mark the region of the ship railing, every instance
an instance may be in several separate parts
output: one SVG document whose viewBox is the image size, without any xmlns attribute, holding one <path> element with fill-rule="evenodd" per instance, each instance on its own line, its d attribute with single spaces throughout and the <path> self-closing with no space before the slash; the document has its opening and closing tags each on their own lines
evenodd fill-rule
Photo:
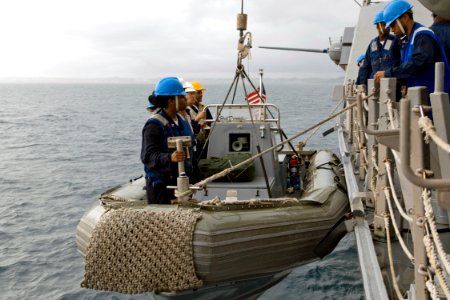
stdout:
<svg viewBox="0 0 450 300">
<path fill-rule="evenodd" d="M 444 273 L 450 274 L 450 263 L 443 248 L 440 236 L 437 231 L 437 226 L 436 222 L 439 206 L 449 210 L 450 175 L 448 171 L 449 161 L 449 155 L 445 148 L 447 148 L 448 135 L 450 131 L 450 124 L 447 117 L 450 113 L 449 99 L 447 94 L 437 87 L 434 93 L 430 94 L 431 108 L 428 104 L 428 93 L 424 87 L 414 87 L 408 92 L 409 96 L 401 100 L 400 115 L 401 130 L 400 135 L 400 150 L 401 170 L 407 180 L 413 184 L 417 194 L 414 200 L 414 214 L 413 221 L 421 225 L 420 228 L 413 229 L 414 248 L 420 247 L 417 252 L 425 257 L 419 265 L 419 270 L 426 270 L 431 268 L 436 276 L 429 276 L 425 284 L 430 294 L 437 293 L 430 282 L 436 278 L 446 297 L 450 298 L 450 289 L 446 281 Z M 427 119 L 429 133 L 434 130 L 431 125 L 431 120 L 425 116 L 427 111 L 432 113 L 434 122 L 436 126 L 436 138 L 444 144 L 434 143 L 436 139 L 429 140 L 427 135 L 423 135 L 423 123 Z M 431 190 L 436 190 L 438 205 L 432 206 Z M 436 155 L 438 151 L 438 160 L 432 160 Z M 441 178 L 430 178 L 435 174 Z M 415 248 L 415 258 L 417 256 Z"/>
<path fill-rule="evenodd" d="M 406 255 L 415 266 L 415 299 L 424 299 L 438 294 L 434 283 L 436 277 L 445 296 L 450 297 L 450 289 L 445 280 L 444 271 L 450 274 L 450 264 L 440 241 L 436 223 L 437 216 L 433 211 L 430 189 L 436 190 L 438 204 L 433 208 L 450 210 L 450 147 L 448 143 L 450 131 L 450 107 L 448 95 L 443 92 L 443 66 L 438 64 L 436 68 L 436 79 L 435 92 L 429 95 L 424 87 L 416 87 L 408 89 L 408 97 L 401 100 L 399 110 L 395 99 L 396 79 L 382 79 L 378 87 L 373 80 L 369 80 L 368 90 L 373 93 L 373 97 L 367 97 L 364 88 L 358 87 L 356 96 L 352 93 L 345 98 L 349 102 L 357 101 L 357 108 L 347 115 L 346 129 L 348 142 L 353 149 L 355 170 L 361 180 L 366 179 L 366 207 L 373 207 L 374 212 L 373 229 L 375 236 L 387 238 L 389 258 L 395 290 L 398 298 L 404 298 L 398 287 L 392 258 L 390 235 L 393 230 Z M 400 217 L 406 220 L 413 233 L 413 249 L 412 253 L 406 246 L 397 223 Z M 402 192 L 405 210 L 395 193 L 394 182 L 394 165 L 398 166 L 397 173 Z M 391 202 L 393 198 L 397 209 L 401 216 L 396 218 Z M 434 125 L 425 114 L 432 111 Z M 423 131 L 427 143 L 432 142 L 430 146 L 424 142 Z M 430 178 L 435 173 L 440 179 Z M 430 273 L 430 267 L 434 271 L 435 277 Z M 429 96 L 431 106 L 427 105 Z"/>
<path fill-rule="evenodd" d="M 355 168 L 354 164 L 360 161 L 356 158 L 359 152 L 354 149 L 365 144 L 366 140 L 361 140 L 356 144 L 355 134 L 359 132 L 357 121 L 357 110 L 355 107 L 357 94 L 352 82 L 347 82 L 344 87 L 344 98 L 346 107 L 352 107 L 352 109 L 346 111 L 346 115 L 341 117 L 337 120 L 339 125 L 337 131 L 342 164 L 344 169 L 350 205 L 354 220 L 353 230 L 357 244 L 359 261 L 366 299 L 388 299 L 387 291 L 377 257 L 377 252 L 372 240 L 372 231 L 369 225 L 369 221 L 366 216 L 366 210 L 370 192 L 360 189 L 361 176 L 357 177 L 359 169 Z M 371 104 L 369 99 L 369 123 L 374 110 L 370 108 Z M 368 139 L 375 139 L 368 135 Z M 362 101 L 366 101 L 363 97 Z"/>
</svg>

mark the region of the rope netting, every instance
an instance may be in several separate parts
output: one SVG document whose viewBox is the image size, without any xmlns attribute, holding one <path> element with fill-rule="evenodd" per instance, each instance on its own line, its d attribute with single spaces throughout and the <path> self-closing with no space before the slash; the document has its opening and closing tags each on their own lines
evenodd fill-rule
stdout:
<svg viewBox="0 0 450 300">
<path fill-rule="evenodd" d="M 133 294 L 154 291 L 177 291 L 202 287 L 202 281 L 197 278 L 194 266 L 192 247 L 193 234 L 197 220 L 202 216 L 198 210 L 175 210 L 167 212 L 157 212 L 125 208 L 115 210 L 110 210 L 104 215 L 93 231 L 87 251 L 84 280 L 80 286 L 87 288 Z"/>
</svg>

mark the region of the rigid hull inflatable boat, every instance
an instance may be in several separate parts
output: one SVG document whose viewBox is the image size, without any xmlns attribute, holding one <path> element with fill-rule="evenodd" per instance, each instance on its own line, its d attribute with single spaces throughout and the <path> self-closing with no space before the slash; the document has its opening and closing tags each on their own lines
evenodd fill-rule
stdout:
<svg viewBox="0 0 450 300">
<path fill-rule="evenodd" d="M 338 158 L 329 151 L 315 151 L 283 150 L 275 144 L 280 131 L 278 114 L 270 119 L 263 118 L 256 120 L 242 116 L 249 112 L 247 105 L 224 105 L 221 113 L 229 116 L 216 119 L 210 134 L 207 158 L 200 163 L 204 165 L 224 157 L 237 159 L 244 163 L 244 169 L 252 169 L 247 177 L 242 178 L 243 172 L 230 173 L 222 180 L 202 181 L 203 189 L 196 192 L 191 199 L 170 205 L 147 205 L 144 178 L 139 178 L 103 193 L 98 201 L 82 218 L 77 228 L 77 242 L 78 250 L 86 260 L 84 287 L 128 293 L 159 292 L 157 297 L 191 297 L 207 294 L 208 298 L 229 296 L 256 295 L 280 280 L 295 267 L 312 261 L 329 253 L 346 231 L 336 226 L 349 209 L 342 172 Z M 278 111 L 274 105 L 256 105 L 253 109 Z M 247 158 L 258 153 L 257 145 L 266 150 L 260 154 L 260 159 Z M 210 106 L 212 111 L 220 106 Z"/>
<path fill-rule="evenodd" d="M 85 259 L 85 274 L 82 286 L 87 288 L 133 294 L 151 292 L 155 298 L 198 299 L 253 299 L 288 275 L 293 268 L 324 256 L 332 250 L 347 231 L 343 221 L 349 208 L 343 171 L 339 159 L 329 151 L 303 150 L 302 146 L 294 147 L 290 142 L 319 124 L 288 139 L 281 128 L 279 108 L 263 101 L 262 71 L 260 74 L 260 88 L 256 89 L 246 73 L 242 62 L 251 47 L 248 33 L 244 35 L 246 15 L 240 13 L 238 17 L 238 28 L 240 32 L 238 61 L 235 77 L 223 104 L 206 106 L 213 117 L 204 121 L 209 125 L 204 150 L 208 150 L 198 164 L 203 180 L 191 186 L 184 172 L 184 163 L 179 163 L 179 173 L 174 201 L 169 205 L 147 205 L 144 177 L 139 178 L 103 193 L 95 204 L 82 218 L 77 228 L 76 238 L 78 250 Z M 233 104 L 240 79 L 248 97 L 244 81 L 248 80 L 259 99 L 259 103 Z M 189 145 L 191 138 L 175 137 L 168 140 L 169 148 L 173 146 L 180 150 Z M 234 86 L 232 104 L 226 102 Z"/>
</svg>

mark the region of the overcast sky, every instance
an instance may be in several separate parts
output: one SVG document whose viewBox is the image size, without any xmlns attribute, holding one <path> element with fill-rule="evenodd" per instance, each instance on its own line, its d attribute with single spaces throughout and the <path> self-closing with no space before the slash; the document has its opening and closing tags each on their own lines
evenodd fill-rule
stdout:
<svg viewBox="0 0 450 300">
<path fill-rule="evenodd" d="M 187 78 L 231 77 L 235 69 L 238 32 L 236 28 L 236 14 L 241 10 L 241 0 L 167 0 L 163 1 L 139 0 L 116 1 L 111 0 L 18 0 L 14 1 L 2 1 L 0 12 L 0 79 L 41 77 L 48 78 L 97 78 L 112 77 L 145 79 L 171 75 L 176 75 Z M 341 77 L 344 73 L 323 54 L 293 52 L 259 49 L 260 45 L 314 48 L 328 48 L 330 37 L 341 37 L 345 26 L 354 26 L 357 20 L 359 8 L 353 0 L 245 0 L 244 12 L 248 14 L 248 29 L 253 35 L 252 59 L 244 65 L 255 74 L 259 68 L 264 68 L 266 77 Z"/>
</svg>

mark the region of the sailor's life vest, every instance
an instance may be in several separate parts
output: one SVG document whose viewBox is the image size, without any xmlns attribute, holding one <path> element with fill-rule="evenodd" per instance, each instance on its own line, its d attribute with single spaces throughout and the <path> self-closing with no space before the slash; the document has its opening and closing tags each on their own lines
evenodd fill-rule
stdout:
<svg viewBox="0 0 450 300">
<path fill-rule="evenodd" d="M 394 43 L 396 42 L 397 38 L 389 33 L 381 45 L 378 37 L 374 38 L 369 45 L 369 57 L 372 69 L 372 73 L 370 75 L 370 79 L 372 79 L 377 71 L 383 71 L 391 67 L 398 65 L 400 63 L 399 56 L 397 52 L 397 59 L 394 52 L 395 48 L 399 52 L 400 46 L 395 47 Z"/>
<path fill-rule="evenodd" d="M 414 41 L 418 35 L 426 35 L 432 38 L 436 42 L 439 47 L 441 54 L 442 60 L 445 64 L 444 87 L 444 91 L 449 94 L 450 90 L 450 68 L 449 63 L 442 45 L 432 30 L 423 26 L 422 24 L 416 23 L 413 28 L 413 31 L 410 38 L 407 43 L 402 50 L 402 62 L 408 62 L 412 60 L 412 54 L 415 48 Z M 420 86 L 426 86 L 429 93 L 434 92 L 435 66 L 435 62 L 427 67 L 421 74 L 414 76 L 406 80 L 407 87 Z"/>
<path fill-rule="evenodd" d="M 178 126 L 173 122 L 171 122 L 163 115 L 165 113 L 162 111 L 153 115 L 147 120 L 146 124 L 151 123 L 156 124 L 162 128 L 164 135 L 163 140 L 164 152 L 171 153 L 176 149 L 169 149 L 167 143 L 168 137 L 185 136 L 190 136 L 192 141 L 192 145 L 196 143 L 190 126 L 186 120 L 179 115 L 177 115 L 178 121 Z M 144 163 L 144 172 L 146 178 L 150 178 L 154 186 L 161 184 L 166 185 L 173 184 L 178 175 L 178 163 L 171 162 L 171 170 L 170 174 L 165 173 L 148 167 Z M 192 175 L 193 171 L 192 158 L 193 160 L 193 147 L 189 147 L 189 159 L 186 155 L 186 159 L 184 162 L 186 175 L 189 177 Z"/>
</svg>

